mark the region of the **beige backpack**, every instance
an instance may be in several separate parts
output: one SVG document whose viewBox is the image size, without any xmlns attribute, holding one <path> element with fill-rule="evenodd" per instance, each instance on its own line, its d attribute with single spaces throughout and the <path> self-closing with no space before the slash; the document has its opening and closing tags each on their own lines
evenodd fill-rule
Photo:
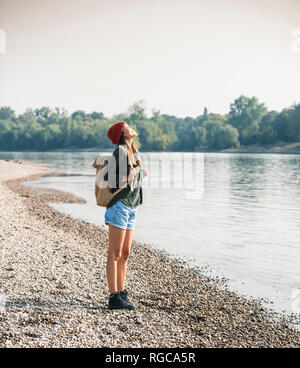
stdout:
<svg viewBox="0 0 300 368">
<path fill-rule="evenodd" d="M 113 155 L 107 155 L 99 154 L 96 158 L 92 166 L 97 169 L 96 173 L 95 188 L 95 193 L 96 201 L 97 205 L 103 207 L 107 207 L 112 198 L 123 189 L 128 186 L 126 185 L 132 181 L 126 183 L 116 191 L 112 194 L 108 185 L 108 181 L 103 180 L 106 170 L 104 168 L 108 165 L 109 161 L 114 159 Z M 130 160 L 129 161 L 132 168 L 133 166 Z"/>
</svg>

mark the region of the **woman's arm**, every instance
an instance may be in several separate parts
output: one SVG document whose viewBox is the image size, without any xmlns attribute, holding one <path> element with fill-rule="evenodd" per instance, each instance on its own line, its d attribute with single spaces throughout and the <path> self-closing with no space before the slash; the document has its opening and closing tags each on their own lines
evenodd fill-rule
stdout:
<svg viewBox="0 0 300 368">
<path fill-rule="evenodd" d="M 122 182 L 131 181 L 134 177 L 136 175 L 136 171 L 135 168 L 131 168 L 130 166 L 129 171 L 129 175 L 127 176 L 123 176 L 121 180 Z"/>
<path fill-rule="evenodd" d="M 118 146 L 113 153 L 114 160 L 112 160 L 107 169 L 107 173 L 104 176 L 104 180 L 109 180 L 109 187 L 118 189 L 127 182 L 131 181 L 135 176 L 137 172 L 135 168 L 131 167 L 128 161 L 127 151 L 122 147 Z"/>
</svg>

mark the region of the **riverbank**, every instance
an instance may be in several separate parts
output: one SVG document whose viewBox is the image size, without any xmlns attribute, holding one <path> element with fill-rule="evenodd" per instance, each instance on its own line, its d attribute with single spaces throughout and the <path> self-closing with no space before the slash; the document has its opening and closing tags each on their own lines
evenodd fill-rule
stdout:
<svg viewBox="0 0 300 368">
<path fill-rule="evenodd" d="M 270 145 L 266 145 L 262 146 L 257 144 L 250 145 L 237 148 L 225 149 L 220 151 L 220 152 L 235 153 L 271 153 L 292 154 L 300 154 L 300 142 L 294 142 L 290 143 L 282 142 L 278 142 L 278 143 Z"/>
<path fill-rule="evenodd" d="M 147 153 L 152 152 L 152 153 L 169 152 L 195 152 L 218 153 L 270 153 L 293 154 L 300 154 L 300 142 L 292 142 L 288 143 L 279 141 L 278 143 L 263 146 L 258 144 L 254 144 L 245 146 L 241 146 L 237 148 L 230 148 L 219 150 L 201 149 L 200 147 L 196 147 L 193 151 L 146 151 Z M 115 147 L 109 148 L 93 147 L 89 148 L 85 148 L 79 149 L 75 147 L 70 147 L 68 148 L 54 149 L 45 151 L 46 152 L 96 152 L 112 152 Z M 19 152 L 43 152 L 43 151 L 33 150 L 23 150 Z M 141 150 L 140 152 L 142 153 L 145 151 Z"/>
<path fill-rule="evenodd" d="M 196 152 L 219 153 L 270 153 L 275 154 L 273 153 L 280 154 L 300 154 L 300 142 L 292 142 L 288 143 L 279 141 L 277 143 L 269 145 L 264 145 L 254 144 L 245 146 L 241 146 L 237 148 L 230 148 L 219 150 L 211 150 L 201 149 L 200 147 L 196 147 L 194 151 Z"/>
<path fill-rule="evenodd" d="M 106 278 L 106 264 L 108 232 L 94 225 L 58 212 L 46 204 L 50 202 L 85 203 L 83 199 L 66 192 L 25 187 L 21 182 L 35 180 L 42 175 L 56 174 L 45 165 L 24 161 L 12 161 L 0 160 L 0 234 L 1 256 L 0 287 L 2 302 L 0 310 L 0 346 L 17 347 L 300 347 L 300 332 L 293 329 L 290 319 L 268 310 L 258 300 L 246 299 L 229 290 L 223 280 L 213 279 L 197 268 L 190 269 L 185 262 L 171 258 L 167 253 L 154 249 L 149 245 L 133 241 L 131 254 L 129 258 L 126 285 L 130 298 L 137 307 L 135 311 L 111 311 L 107 309 L 108 293 Z"/>
</svg>

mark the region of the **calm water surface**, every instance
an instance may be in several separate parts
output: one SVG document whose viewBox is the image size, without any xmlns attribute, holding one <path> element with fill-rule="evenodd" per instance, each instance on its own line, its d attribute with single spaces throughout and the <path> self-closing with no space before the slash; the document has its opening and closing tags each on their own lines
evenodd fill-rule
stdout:
<svg viewBox="0 0 300 368">
<path fill-rule="evenodd" d="M 230 278 L 230 287 L 243 294 L 258 297 L 268 297 L 271 302 L 270 307 L 289 312 L 299 313 L 300 307 L 300 155 L 207 153 L 196 153 L 204 162 L 204 194 L 197 198 L 187 198 L 181 188 L 152 188 L 149 183 L 169 181 L 166 172 L 159 178 L 154 172 L 150 182 L 148 177 L 144 182 L 144 204 L 138 208 L 136 228 L 134 238 L 152 245 L 157 248 L 166 250 L 173 255 L 192 260 L 193 264 L 209 266 L 213 274 Z M 42 153 L 0 152 L 0 159 L 18 159 L 50 164 L 50 168 L 72 176 L 44 177 L 27 185 L 69 191 L 85 199 L 87 204 L 64 204 L 50 203 L 53 207 L 63 212 L 106 228 L 104 221 L 105 208 L 96 206 L 94 195 L 94 177 L 83 176 L 95 173 L 95 169 L 91 166 L 96 156 L 96 152 L 46 152 Z M 158 165 L 160 153 L 151 153 L 151 164 Z M 145 166 L 147 166 L 148 153 L 141 153 Z"/>
</svg>

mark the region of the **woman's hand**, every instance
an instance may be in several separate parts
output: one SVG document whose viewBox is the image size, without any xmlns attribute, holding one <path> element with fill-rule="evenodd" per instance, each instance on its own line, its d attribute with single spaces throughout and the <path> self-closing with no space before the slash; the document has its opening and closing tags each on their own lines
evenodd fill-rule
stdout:
<svg viewBox="0 0 300 368">
<path fill-rule="evenodd" d="M 128 181 L 131 181 L 134 177 L 136 175 L 136 171 L 134 167 L 133 169 L 131 166 L 130 171 L 130 172 L 128 176 Z"/>
<path fill-rule="evenodd" d="M 134 177 L 136 173 L 135 169 L 130 167 L 129 171 L 130 170 L 128 177 L 127 176 L 123 176 L 121 180 L 122 182 L 131 181 Z"/>
</svg>

